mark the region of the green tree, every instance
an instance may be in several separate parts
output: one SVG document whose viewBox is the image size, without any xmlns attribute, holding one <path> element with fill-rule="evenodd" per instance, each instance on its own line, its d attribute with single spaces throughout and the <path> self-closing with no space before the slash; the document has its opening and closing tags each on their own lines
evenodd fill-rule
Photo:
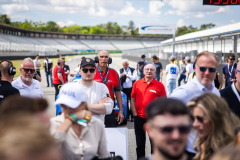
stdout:
<svg viewBox="0 0 240 160">
<path fill-rule="evenodd" d="M 1 15 L 0 16 L 0 23 L 10 25 L 11 23 L 10 17 L 5 14 Z"/>
<path fill-rule="evenodd" d="M 131 20 L 129 23 L 128 29 L 131 30 L 131 35 L 132 35 L 136 34 L 134 33 L 135 25 L 133 21 Z"/>
</svg>

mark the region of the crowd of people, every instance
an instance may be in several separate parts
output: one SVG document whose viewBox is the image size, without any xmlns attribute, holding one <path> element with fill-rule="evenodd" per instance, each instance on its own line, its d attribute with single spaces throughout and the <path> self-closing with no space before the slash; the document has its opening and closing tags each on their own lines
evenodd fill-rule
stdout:
<svg viewBox="0 0 240 160">
<path fill-rule="evenodd" d="M 13 80 L 16 70 L 12 62 L 8 60 L 1 60 L 0 65 L 1 77 L 0 86 L 0 160 L 70 160 L 113 159 L 107 147 L 107 138 L 104 128 L 111 128 L 121 124 L 125 118 L 134 123 L 134 129 L 136 141 L 136 151 L 137 159 L 146 160 L 233 160 L 238 159 L 240 140 L 240 62 L 235 64 L 235 54 L 229 53 L 226 64 L 222 68 L 224 85 L 219 70 L 220 59 L 213 53 L 207 51 L 199 53 L 194 60 L 187 56 L 178 61 L 174 56 L 169 57 L 169 61 L 164 70 L 159 58 L 155 55 L 151 57 L 152 64 L 148 64 L 146 56 L 142 55 L 135 68 L 131 67 L 127 59 L 122 60 L 122 68 L 117 71 L 109 67 L 113 61 L 108 52 L 102 49 L 94 59 L 82 57 L 80 64 L 74 71 L 76 71 L 75 77 L 69 79 L 70 67 L 65 64 L 65 58 L 59 58 L 56 65 L 46 56 L 43 65 L 46 76 L 47 87 L 55 87 L 55 105 L 59 105 L 61 112 L 57 111 L 55 117 L 50 118 L 47 112 L 48 103 L 44 98 L 41 82 L 42 81 L 40 70 L 41 65 L 38 54 L 35 60 L 26 57 L 22 62 L 20 69 L 21 74 L 17 79 Z M 146 139 L 146 132 L 149 137 L 151 146 L 151 155 L 146 155 L 145 151 Z M 122 93 L 126 94 L 127 100 L 127 110 L 123 109 Z M 163 83 L 163 72 L 166 72 L 166 87 Z M 117 102 L 119 111 L 115 112 L 115 101 Z"/>
</svg>

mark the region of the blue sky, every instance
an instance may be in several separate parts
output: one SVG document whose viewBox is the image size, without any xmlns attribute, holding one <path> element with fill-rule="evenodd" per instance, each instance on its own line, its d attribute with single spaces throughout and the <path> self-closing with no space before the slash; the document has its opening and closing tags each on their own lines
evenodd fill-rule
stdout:
<svg viewBox="0 0 240 160">
<path fill-rule="evenodd" d="M 34 21 L 39 21 L 46 22 L 51 20 L 57 22 L 60 26 L 77 24 L 83 26 L 90 26 L 110 22 L 108 21 L 116 22 L 120 25 L 127 25 L 130 20 L 134 21 L 136 28 L 139 23 L 162 24 L 175 24 L 176 26 L 191 25 L 198 27 L 202 24 L 213 23 L 219 26 L 226 25 L 232 23 L 240 22 L 240 6 L 202 6 L 202 0 L 164 0 L 162 1 L 158 0 L 154 1 L 150 0 L 0 0 L 0 13 L 3 14 L 5 13 L 9 15 L 12 21 L 23 21 L 26 19 Z"/>
</svg>

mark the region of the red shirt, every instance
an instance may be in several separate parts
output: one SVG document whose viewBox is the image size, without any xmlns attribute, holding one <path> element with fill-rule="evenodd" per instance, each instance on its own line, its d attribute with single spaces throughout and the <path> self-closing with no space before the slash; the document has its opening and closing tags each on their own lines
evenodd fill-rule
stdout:
<svg viewBox="0 0 240 160">
<path fill-rule="evenodd" d="M 66 83 L 66 76 L 64 70 L 61 68 L 63 67 L 61 67 L 57 65 L 56 65 L 53 70 L 53 84 L 62 84 L 58 77 L 58 73 L 62 73 L 62 75 L 64 83 Z"/>
<path fill-rule="evenodd" d="M 107 86 L 112 99 L 114 98 L 114 94 L 113 91 L 119 91 L 121 90 L 121 86 L 118 74 L 114 69 L 108 68 L 109 69 L 108 82 Z M 103 83 L 102 79 L 97 67 L 96 68 L 96 73 L 93 80 L 100 83 Z M 102 74 L 104 78 L 105 79 L 107 75 L 107 72 L 105 72 L 101 71 Z"/>
<path fill-rule="evenodd" d="M 161 97 L 161 96 L 166 97 L 166 93 L 164 85 L 160 82 L 154 79 L 148 84 L 147 83 L 145 80 L 145 78 L 142 79 L 137 81 L 136 81 L 133 86 L 131 96 L 132 98 L 136 98 L 135 105 L 136 110 L 138 115 L 139 116 L 143 118 L 147 118 L 145 114 L 145 108 L 149 103 L 150 102 L 155 99 Z"/>
</svg>

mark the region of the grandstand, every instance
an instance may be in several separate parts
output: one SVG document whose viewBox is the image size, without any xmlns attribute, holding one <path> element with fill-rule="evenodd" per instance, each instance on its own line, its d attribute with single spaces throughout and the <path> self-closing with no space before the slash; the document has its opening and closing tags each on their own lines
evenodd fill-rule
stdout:
<svg viewBox="0 0 240 160">
<path fill-rule="evenodd" d="M 159 46 L 160 42 L 167 39 L 167 36 L 158 36 L 126 35 L 109 35 L 79 34 L 53 32 L 33 31 L 6 25 L 0 23 L 0 56 L 33 56 L 37 54 L 42 55 L 40 56 L 48 55 L 69 54 L 73 54 L 85 52 L 96 52 L 100 50 L 116 51 L 120 51 L 130 49 L 142 48 L 154 46 Z"/>
</svg>

